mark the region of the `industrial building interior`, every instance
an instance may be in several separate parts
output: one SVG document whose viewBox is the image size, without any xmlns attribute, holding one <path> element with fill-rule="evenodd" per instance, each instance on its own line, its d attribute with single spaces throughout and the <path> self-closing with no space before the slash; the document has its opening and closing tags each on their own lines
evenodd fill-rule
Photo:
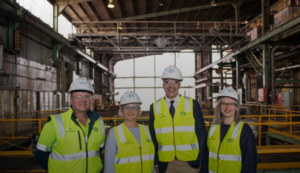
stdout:
<svg viewBox="0 0 300 173">
<path fill-rule="evenodd" d="M 141 95 L 143 112 L 138 122 L 148 124 L 149 108 L 151 103 L 164 96 L 161 79 L 162 70 L 170 65 L 176 65 L 183 73 L 184 80 L 181 85 L 180 94 L 191 97 L 200 103 L 207 129 L 213 117 L 216 97 L 221 89 L 231 86 L 239 92 L 242 119 L 249 123 L 256 137 L 258 157 L 257 172 L 300 173 L 300 12 L 300 0 L 294 0 L 0 0 L 0 164 L 0 172 L 46 172 L 37 163 L 34 158 L 36 138 L 47 121 L 47 117 L 64 111 L 70 106 L 68 89 L 73 80 L 83 76 L 94 85 L 95 92 L 91 109 L 101 115 L 105 123 L 106 131 L 122 122 L 122 118 L 116 116 L 118 111 L 120 96 L 130 89 Z"/>
</svg>

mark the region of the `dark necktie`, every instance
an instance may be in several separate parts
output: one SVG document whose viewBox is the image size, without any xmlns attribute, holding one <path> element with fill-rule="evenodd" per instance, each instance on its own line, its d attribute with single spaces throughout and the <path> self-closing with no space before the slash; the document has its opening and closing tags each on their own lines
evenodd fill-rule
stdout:
<svg viewBox="0 0 300 173">
<path fill-rule="evenodd" d="M 171 105 L 170 106 L 169 111 L 173 119 L 175 113 L 175 109 L 173 105 L 175 101 L 170 101 Z"/>
</svg>

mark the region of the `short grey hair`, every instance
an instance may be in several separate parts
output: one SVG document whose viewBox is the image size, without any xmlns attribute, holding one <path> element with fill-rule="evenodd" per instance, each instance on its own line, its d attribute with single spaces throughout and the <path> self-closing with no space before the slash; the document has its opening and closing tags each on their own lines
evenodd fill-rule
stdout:
<svg viewBox="0 0 300 173">
<path fill-rule="evenodd" d="M 119 117 L 124 117 L 123 112 L 124 108 L 126 105 L 127 104 L 123 105 L 120 105 L 119 112 L 118 113 Z M 135 104 L 138 106 L 139 110 L 138 118 L 142 113 L 141 106 L 140 104 Z"/>
<path fill-rule="evenodd" d="M 217 102 L 215 110 L 214 118 L 211 124 L 222 124 L 223 120 L 223 118 L 221 112 L 221 103 L 224 97 L 220 98 Z M 234 120 L 237 125 L 240 121 L 240 106 L 239 102 L 235 100 L 236 107 L 237 109 L 235 113 L 235 117 Z"/>
</svg>

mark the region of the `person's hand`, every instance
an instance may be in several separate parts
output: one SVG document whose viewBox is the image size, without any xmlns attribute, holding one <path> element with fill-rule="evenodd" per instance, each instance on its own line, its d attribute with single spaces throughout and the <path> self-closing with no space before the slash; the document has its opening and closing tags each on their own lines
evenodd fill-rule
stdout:
<svg viewBox="0 0 300 173">
<path fill-rule="evenodd" d="M 155 166 L 156 173 L 159 173 L 159 166 Z"/>
</svg>

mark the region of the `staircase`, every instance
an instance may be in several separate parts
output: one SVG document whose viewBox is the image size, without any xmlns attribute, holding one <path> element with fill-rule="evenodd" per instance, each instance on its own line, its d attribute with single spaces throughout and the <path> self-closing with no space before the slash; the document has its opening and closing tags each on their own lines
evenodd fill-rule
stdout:
<svg viewBox="0 0 300 173">
<path fill-rule="evenodd" d="M 262 69 L 262 64 L 255 54 L 250 50 L 246 51 L 246 56 L 248 60 L 251 64 L 255 70 L 260 76 L 262 73 L 263 67 Z"/>
</svg>

